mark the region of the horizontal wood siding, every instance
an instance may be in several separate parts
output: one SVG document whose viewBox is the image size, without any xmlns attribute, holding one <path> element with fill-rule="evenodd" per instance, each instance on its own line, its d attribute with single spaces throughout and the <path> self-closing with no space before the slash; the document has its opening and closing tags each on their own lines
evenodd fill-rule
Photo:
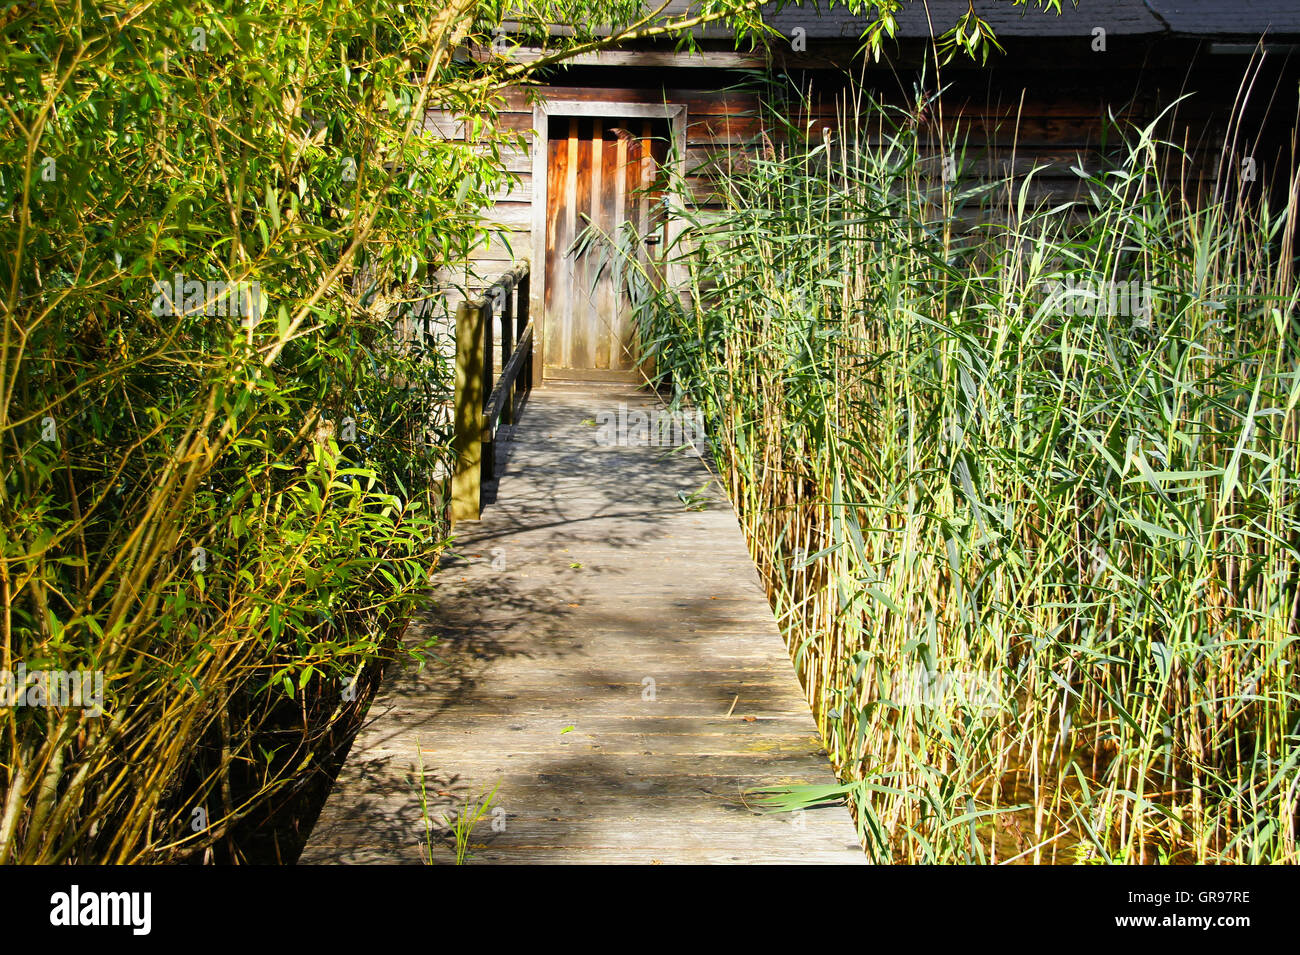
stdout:
<svg viewBox="0 0 1300 955">
<path fill-rule="evenodd" d="M 1195 65 L 1169 66 L 1192 53 L 1181 49 L 1147 60 L 1121 53 L 1093 56 L 1085 51 L 1052 70 L 1016 66 L 1027 61 L 1008 56 L 986 69 L 950 68 L 944 73 L 945 95 L 918 112 L 912 96 L 916 71 L 872 67 L 865 74 L 867 88 L 891 108 L 891 122 L 916 125 L 921 134 L 921 164 L 939 181 L 943 156 L 954 150 L 963 186 L 991 177 L 1034 175 L 1027 193 L 1030 205 L 1087 197 L 1080 170 L 1093 174 L 1107 165 L 1106 151 L 1116 147 L 1114 132 L 1105 132 L 1112 115 L 1130 129 L 1147 124 L 1196 82 L 1195 95 L 1179 105 L 1164 129 L 1165 137 L 1188 148 L 1189 157 L 1166 170 L 1169 181 L 1205 195 L 1213 194 L 1221 162 L 1234 171 L 1243 155 L 1256 155 L 1263 179 L 1279 166 L 1277 136 L 1261 135 L 1263 107 L 1280 115 L 1287 103 L 1258 93 L 1234 149 L 1229 136 L 1229 119 L 1245 62 L 1202 55 Z M 501 127 L 527 135 L 532 130 L 534 98 L 583 102 L 684 105 L 687 115 L 685 168 L 693 199 L 701 207 L 715 205 L 712 170 L 740 167 L 765 150 L 779 149 L 784 136 L 765 116 L 756 94 L 735 89 L 739 75 L 694 69 L 593 68 L 573 68 L 563 84 L 507 90 L 499 117 Z M 524 149 L 506 151 L 505 160 L 518 182 L 495 198 L 486 218 L 505 227 L 505 235 L 474 251 L 470 268 L 455 276 L 455 284 L 471 288 L 503 272 L 532 250 L 532 143 Z M 840 140 L 837 100 L 844 89 L 843 73 L 811 69 L 793 75 L 817 94 L 810 106 L 791 110 L 787 117 L 797 128 L 830 128 Z M 430 124 L 451 137 L 464 136 L 459 117 L 430 113 Z M 878 127 L 860 137 L 864 146 L 879 143 L 883 135 Z M 1036 48 L 1031 45 L 1020 51 L 1030 57 Z"/>
</svg>

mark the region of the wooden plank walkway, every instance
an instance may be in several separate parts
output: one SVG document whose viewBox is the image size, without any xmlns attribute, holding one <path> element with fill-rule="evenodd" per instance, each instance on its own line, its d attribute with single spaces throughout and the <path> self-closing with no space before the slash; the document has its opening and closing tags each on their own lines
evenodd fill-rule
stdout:
<svg viewBox="0 0 1300 955">
<path fill-rule="evenodd" d="M 444 813 L 495 786 L 497 810 L 474 829 L 472 863 L 865 863 L 847 807 L 835 806 L 794 814 L 759 814 L 747 806 L 746 789 L 792 783 L 833 784 L 834 778 L 731 507 L 698 455 L 688 448 L 600 446 L 593 422 L 603 410 L 658 407 L 654 396 L 622 386 L 549 385 L 535 391 L 506 450 L 499 492 L 479 522 L 458 527 L 457 558 L 444 564 L 434 581 L 435 606 L 409 629 L 408 640 L 437 634 L 440 663 L 388 673 L 302 855 L 302 863 L 419 863 L 425 831 L 418 781 L 421 760 L 435 833 L 434 862 L 453 860 Z M 703 488 L 705 510 L 688 509 L 682 501 Z"/>
</svg>

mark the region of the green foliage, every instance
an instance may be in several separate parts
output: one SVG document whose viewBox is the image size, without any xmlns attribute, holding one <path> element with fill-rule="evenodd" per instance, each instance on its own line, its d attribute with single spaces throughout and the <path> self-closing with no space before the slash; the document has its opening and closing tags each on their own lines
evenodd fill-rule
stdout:
<svg viewBox="0 0 1300 955">
<path fill-rule="evenodd" d="M 443 817 L 454 848 L 454 861 L 457 866 L 466 864 L 472 852 L 471 838 L 477 825 L 493 811 L 497 792 L 500 786 L 499 782 L 489 790 L 484 790 L 475 797 L 467 797 L 462 806 L 444 813 Z M 416 770 L 418 778 L 420 809 L 425 835 L 421 851 L 422 862 L 427 865 L 434 865 L 434 823 L 430 811 L 425 769 L 422 750 L 417 750 Z"/>
<path fill-rule="evenodd" d="M 220 838 L 271 779 L 242 792 L 233 780 L 277 694 L 334 697 L 413 605 L 443 536 L 433 475 L 446 450 L 426 440 L 427 416 L 447 388 L 445 370 L 427 349 L 392 347 L 395 306 L 428 263 L 464 255 L 483 231 L 467 213 L 504 177 L 490 153 L 429 144 L 416 134 L 434 76 L 449 71 L 447 14 L 405 14 L 372 4 L 286 11 L 279 5 L 153 5 L 13 9 L 5 22 L 5 128 L 0 144 L 5 305 L 2 428 L 5 664 L 102 671 L 106 678 L 105 718 L 70 710 L 12 708 L 5 714 L 11 745 L 0 859 L 30 861 L 164 859 Z"/>
<path fill-rule="evenodd" d="M 499 783 L 489 791 L 485 791 L 471 799 L 467 799 L 464 805 L 443 817 L 450 829 L 454 839 L 455 849 L 455 865 L 465 865 L 471 854 L 471 838 L 476 827 L 493 809 Z"/>
</svg>

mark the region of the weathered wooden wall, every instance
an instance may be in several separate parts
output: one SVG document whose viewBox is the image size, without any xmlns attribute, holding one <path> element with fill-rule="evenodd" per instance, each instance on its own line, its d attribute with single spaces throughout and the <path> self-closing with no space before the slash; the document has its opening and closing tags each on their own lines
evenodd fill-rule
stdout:
<svg viewBox="0 0 1300 955">
<path fill-rule="evenodd" d="M 1030 205 L 1086 197 L 1088 186 L 1078 172 L 1097 173 L 1114 161 L 1118 144 L 1113 123 L 1132 129 L 1149 124 L 1180 97 L 1190 93 L 1161 127 L 1162 137 L 1187 149 L 1189 157 L 1168 167 L 1166 181 L 1207 197 L 1225 185 L 1216 178 L 1224 168 L 1229 187 L 1236 188 L 1242 156 L 1255 157 L 1259 187 L 1286 191 L 1291 127 L 1296 123 L 1295 66 L 1274 55 L 1243 106 L 1238 97 L 1250 58 L 1209 54 L 1209 44 L 1194 40 L 1135 38 L 1114 41 L 1108 54 L 1092 54 L 1086 36 L 1066 39 L 1007 41 L 1008 53 L 984 66 L 955 61 L 941 70 L 937 84 L 924 45 L 915 45 L 874 66 L 852 59 L 856 44 L 819 45 L 820 53 L 788 58 L 785 85 L 801 93 L 783 98 L 785 114 L 798 128 L 829 128 L 840 143 L 849 139 L 839 120 L 848 83 L 841 66 L 852 62 L 856 85 L 892 108 L 895 121 L 914 124 L 921 136 L 923 166 L 939 183 L 943 160 L 956 138 L 960 185 L 1036 170 L 1027 193 Z M 761 86 L 754 72 L 705 66 L 667 68 L 676 55 L 660 50 L 653 68 L 638 65 L 636 53 L 622 52 L 616 65 L 575 66 L 550 85 L 508 91 L 498 120 L 503 128 L 531 136 L 534 98 L 610 104 L 680 105 L 686 108 L 686 171 L 697 205 L 711 205 L 710 165 L 733 166 L 781 143 L 783 133 L 760 102 L 773 88 Z M 498 197 L 486 216 L 503 228 L 505 235 L 476 252 L 467 268 L 441 276 L 449 286 L 475 290 L 533 252 L 533 143 L 507 152 L 504 160 L 518 181 Z M 455 116 L 431 115 L 430 124 L 451 136 L 463 135 Z M 943 95 L 919 108 L 915 97 L 924 75 L 928 89 L 943 86 Z M 878 127 L 861 137 L 868 145 L 881 140 Z M 1242 117 L 1234 139 L 1232 116 Z M 711 62 L 697 55 L 690 63 Z"/>
<path fill-rule="evenodd" d="M 946 92 L 915 117 L 936 173 L 956 131 L 964 178 L 998 177 L 1038 169 L 1030 189 L 1030 201 L 1078 197 L 1082 183 L 1076 169 L 1094 172 L 1104 166 L 1103 156 L 1118 144 L 1108 124 L 1145 125 L 1185 94 L 1163 131 L 1191 154 L 1184 167 L 1168 170 L 1172 181 L 1185 180 L 1189 188 L 1212 194 L 1222 154 L 1255 156 L 1263 180 L 1286 165 L 1284 133 L 1295 120 L 1294 94 L 1287 103 L 1282 68 L 1272 66 L 1261 75 L 1244 110 L 1236 102 L 1247 64 L 1246 57 L 1211 57 L 1196 43 L 1177 45 L 1165 42 L 1090 57 L 1084 47 L 1043 51 L 1043 43 L 1012 51 L 989 67 L 950 67 L 941 76 Z M 782 136 L 764 117 L 757 92 L 739 87 L 753 76 L 716 70 L 591 67 L 568 70 L 564 83 L 509 92 L 500 120 L 507 129 L 528 132 L 533 122 L 530 95 L 576 101 L 683 104 L 688 113 L 686 166 L 696 198 L 707 206 L 710 189 L 700 171 L 710 163 L 731 164 Z M 476 267 L 484 275 L 502 272 L 530 249 L 531 155 L 527 151 L 508 154 L 509 169 L 520 177 L 515 189 L 499 198 L 489 217 L 509 229 L 508 245 L 499 241 L 475 255 Z M 837 100 L 846 89 L 842 73 L 803 69 L 790 74 L 793 85 L 814 91 L 810 111 L 791 111 L 795 123 L 839 128 Z M 915 113 L 919 68 L 904 61 L 859 72 L 872 94 L 904 113 Z M 1230 120 L 1235 111 L 1245 114 L 1236 143 L 1232 142 Z"/>
</svg>

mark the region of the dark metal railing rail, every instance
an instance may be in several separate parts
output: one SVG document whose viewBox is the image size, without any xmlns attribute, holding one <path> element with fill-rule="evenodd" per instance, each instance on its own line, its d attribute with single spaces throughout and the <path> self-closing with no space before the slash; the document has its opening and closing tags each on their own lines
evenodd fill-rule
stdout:
<svg viewBox="0 0 1300 955">
<path fill-rule="evenodd" d="M 453 448 L 457 456 L 452 478 L 450 521 L 479 520 L 483 502 L 483 485 L 494 477 L 496 431 L 499 424 L 513 424 L 533 385 L 533 326 L 529 315 L 530 265 L 523 263 L 494 282 L 479 299 L 459 304 L 457 311 Z M 494 329 L 499 325 L 501 374 L 494 378 Z"/>
</svg>

